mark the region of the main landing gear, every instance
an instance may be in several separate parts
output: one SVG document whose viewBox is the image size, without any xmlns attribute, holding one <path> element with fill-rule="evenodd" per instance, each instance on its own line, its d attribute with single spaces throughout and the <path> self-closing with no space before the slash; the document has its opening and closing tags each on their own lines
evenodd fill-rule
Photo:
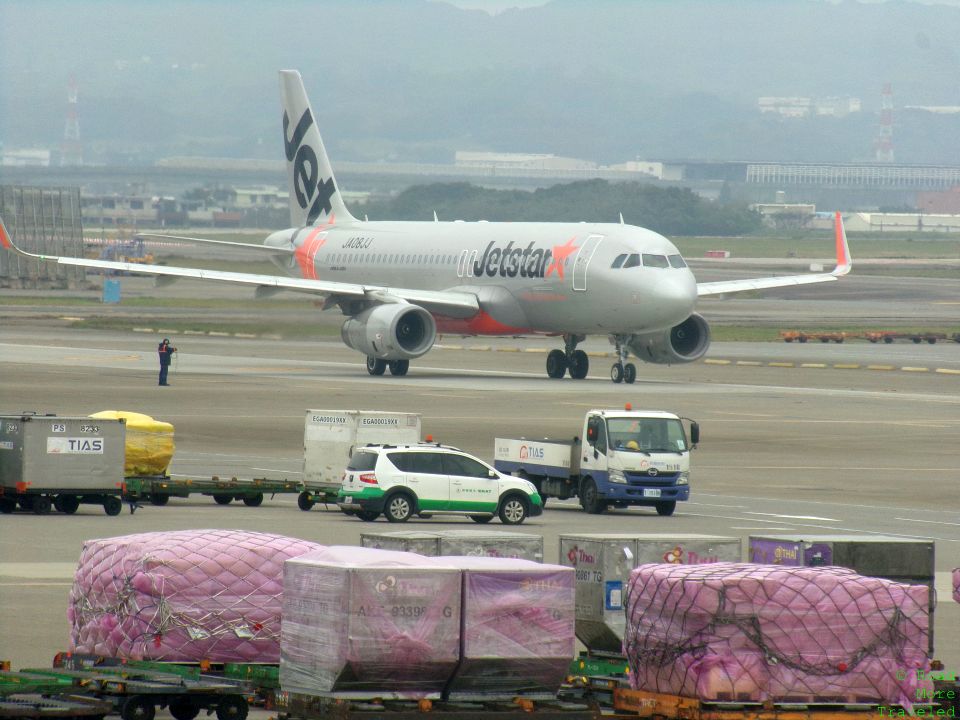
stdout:
<svg viewBox="0 0 960 720">
<path fill-rule="evenodd" d="M 371 356 L 367 356 L 366 363 L 366 367 L 369 374 L 375 376 L 382 376 L 388 367 L 392 375 L 397 376 L 402 376 L 406 375 L 409 369 L 409 360 L 400 360 L 388 361 Z"/>
<path fill-rule="evenodd" d="M 613 340 L 616 347 L 617 362 L 613 364 L 610 374 L 611 380 L 615 383 L 619 383 L 623 382 L 630 384 L 635 382 L 637 375 L 636 367 L 633 363 L 625 362 L 628 357 L 628 352 L 625 347 L 625 338 L 619 336 L 613 336 Z"/>
<path fill-rule="evenodd" d="M 584 351 L 576 349 L 576 345 L 586 337 L 582 335 L 564 335 L 565 350 L 554 349 L 548 354 L 546 362 L 546 370 L 549 377 L 557 379 L 562 378 L 569 371 L 570 377 L 574 379 L 582 379 L 586 377 L 589 367 L 589 358 Z"/>
</svg>

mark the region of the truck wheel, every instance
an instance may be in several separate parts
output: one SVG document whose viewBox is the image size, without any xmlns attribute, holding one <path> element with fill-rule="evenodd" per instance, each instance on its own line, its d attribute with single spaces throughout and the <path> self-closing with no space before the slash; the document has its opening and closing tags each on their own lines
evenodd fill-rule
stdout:
<svg viewBox="0 0 960 720">
<path fill-rule="evenodd" d="M 388 499 L 384 511 L 385 516 L 389 522 L 396 523 L 406 522 L 413 513 L 413 504 L 409 496 L 404 493 L 397 493 Z"/>
<path fill-rule="evenodd" d="M 656 512 L 661 516 L 672 516 L 676 507 L 676 501 L 663 501 L 655 504 Z"/>
<path fill-rule="evenodd" d="M 356 512 L 356 516 L 363 521 L 368 522 L 373 522 L 379 517 L 380 513 L 375 511 L 370 511 L 360 510 Z"/>
<path fill-rule="evenodd" d="M 17 504 L 16 501 L 10 498 L 0 498 L 0 513 L 7 514 L 12 514 L 16 509 Z"/>
<path fill-rule="evenodd" d="M 600 499 L 595 482 L 591 479 L 587 479 L 584 483 L 580 494 L 582 507 L 587 513 L 594 514 L 598 514 L 603 513 L 606 509 L 606 503 Z"/>
<path fill-rule="evenodd" d="M 499 516 L 503 524 L 510 525 L 518 525 L 523 523 L 527 515 L 527 506 L 525 501 L 517 495 L 512 495 L 502 501 L 499 510 Z"/>
<path fill-rule="evenodd" d="M 264 497 L 263 493 L 258 493 L 251 496 L 244 497 L 243 502 L 246 506 L 251 507 L 258 507 L 263 503 Z"/>
<path fill-rule="evenodd" d="M 298 507 L 303 511 L 310 511 L 314 504 L 309 493 L 306 491 L 302 491 L 298 496 Z"/>
<path fill-rule="evenodd" d="M 71 515 L 77 512 L 80 504 L 79 498 L 73 495 L 59 495 L 55 500 L 55 505 L 56 509 L 65 514 Z"/>
<path fill-rule="evenodd" d="M 219 505 L 228 505 L 233 501 L 233 496 L 229 494 L 214 494 L 213 497 L 214 501 Z"/>
<path fill-rule="evenodd" d="M 493 515 L 471 515 L 470 518 L 475 522 L 480 524 L 484 524 L 488 523 L 493 520 Z"/>
<path fill-rule="evenodd" d="M 125 700 L 120 710 L 120 715 L 123 720 L 153 720 L 155 713 L 155 707 L 153 702 L 147 698 L 134 695 Z"/>
<path fill-rule="evenodd" d="M 216 715 L 219 720 L 245 720 L 248 714 L 248 705 L 246 699 L 239 695 L 227 695 L 217 704 Z"/>
<path fill-rule="evenodd" d="M 150 503 L 156 506 L 163 506 L 167 505 L 170 496 L 162 493 L 151 493 L 150 498 Z"/>
<path fill-rule="evenodd" d="M 175 720 L 194 720 L 200 712 L 200 708 L 196 705 L 187 697 L 176 697 L 169 703 L 168 710 Z"/>
<path fill-rule="evenodd" d="M 115 496 L 107 496 L 103 501 L 104 512 L 109 516 L 115 516 L 120 514 L 122 507 L 122 503 L 119 497 Z"/>
<path fill-rule="evenodd" d="M 33 501 L 32 508 L 34 513 L 40 515 L 50 514 L 53 504 L 49 496 L 36 496 Z"/>
</svg>

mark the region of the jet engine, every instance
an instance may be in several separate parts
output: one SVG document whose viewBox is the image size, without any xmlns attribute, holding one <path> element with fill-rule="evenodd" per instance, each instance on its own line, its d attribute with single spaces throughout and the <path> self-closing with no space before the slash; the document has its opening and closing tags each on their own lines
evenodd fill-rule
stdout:
<svg viewBox="0 0 960 720">
<path fill-rule="evenodd" d="M 388 361 L 413 359 L 421 356 L 431 349 L 436 337 L 436 324 L 431 314 L 422 307 L 403 303 L 390 303 L 375 306 L 347 320 L 343 325 L 341 331 L 342 340 L 347 346 L 368 356 Z"/>
<path fill-rule="evenodd" d="M 629 349 L 641 360 L 656 364 L 666 364 L 685 363 L 695 361 L 703 357 L 710 345 L 710 332 L 708 324 L 704 318 L 695 312 L 684 321 L 666 331 L 632 335 L 628 343 Z"/>
</svg>

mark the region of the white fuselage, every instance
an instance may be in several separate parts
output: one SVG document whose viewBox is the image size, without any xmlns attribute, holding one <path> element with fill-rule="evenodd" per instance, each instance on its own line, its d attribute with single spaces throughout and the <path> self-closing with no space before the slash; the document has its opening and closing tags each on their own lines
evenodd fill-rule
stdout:
<svg viewBox="0 0 960 720">
<path fill-rule="evenodd" d="M 693 312 L 697 295 L 696 280 L 671 241 L 650 230 L 623 224 L 354 221 L 327 226 L 298 228 L 273 233 L 265 242 L 269 245 L 296 249 L 285 270 L 303 278 L 388 287 L 413 287 L 430 290 L 471 292 L 478 297 L 481 311 L 472 318 L 456 319 L 437 315 L 438 330 L 474 334 L 566 333 L 571 334 L 626 334 L 665 330 L 685 320 Z"/>
</svg>

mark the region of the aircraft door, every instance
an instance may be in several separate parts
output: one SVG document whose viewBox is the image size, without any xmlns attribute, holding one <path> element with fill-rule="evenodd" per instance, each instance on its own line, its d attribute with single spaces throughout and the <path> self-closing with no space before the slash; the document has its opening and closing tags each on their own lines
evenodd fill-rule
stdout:
<svg viewBox="0 0 960 720">
<path fill-rule="evenodd" d="M 597 248 L 605 236 L 600 235 L 589 235 L 583 244 L 580 248 L 575 261 L 573 271 L 573 291 L 586 291 L 587 287 L 587 268 Z"/>
</svg>

